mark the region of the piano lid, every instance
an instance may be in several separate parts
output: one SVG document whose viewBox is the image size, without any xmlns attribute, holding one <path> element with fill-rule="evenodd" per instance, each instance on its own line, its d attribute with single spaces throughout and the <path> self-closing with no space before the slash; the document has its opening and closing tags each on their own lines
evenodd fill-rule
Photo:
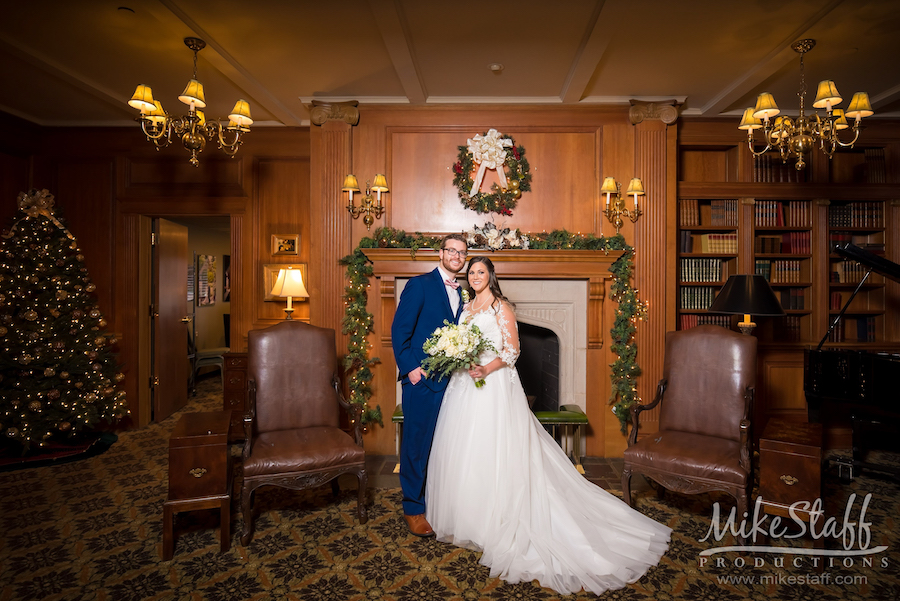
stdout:
<svg viewBox="0 0 900 601">
<path fill-rule="evenodd" d="M 888 260 L 881 256 L 872 253 L 850 243 L 836 245 L 834 248 L 835 253 L 845 258 L 854 260 L 866 267 L 896 282 L 900 282 L 900 265 Z"/>
</svg>

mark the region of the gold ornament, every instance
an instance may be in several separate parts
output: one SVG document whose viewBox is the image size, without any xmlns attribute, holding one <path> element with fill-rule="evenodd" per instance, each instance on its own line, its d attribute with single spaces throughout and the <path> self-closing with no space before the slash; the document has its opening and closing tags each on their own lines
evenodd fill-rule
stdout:
<svg viewBox="0 0 900 601">
<path fill-rule="evenodd" d="M 30 321 L 35 321 L 38 317 L 38 313 L 33 310 L 29 310 L 24 313 L 24 318 Z"/>
<path fill-rule="evenodd" d="M 11 438 L 17 437 L 18 433 L 18 429 L 15 427 L 10 427 L 7 431 L 7 436 Z"/>
<path fill-rule="evenodd" d="M 57 291 L 56 296 L 57 300 L 64 300 L 68 297 L 68 292 L 64 290 L 61 290 Z"/>
<path fill-rule="evenodd" d="M 90 392 L 86 394 L 84 398 L 87 403 L 92 403 L 98 399 L 97 394 L 93 392 Z"/>
<path fill-rule="evenodd" d="M 2 326 L 0 326 L 0 336 L 4 336 L 6 335 L 8 331 L 6 327 Z"/>
<path fill-rule="evenodd" d="M 101 313 L 99 309 L 96 308 L 92 308 L 89 314 L 91 318 L 95 318 L 95 319 L 100 317 Z"/>
<path fill-rule="evenodd" d="M 70 374 L 66 371 L 62 371 L 59 375 L 61 379 L 66 379 L 68 378 Z"/>
<path fill-rule="evenodd" d="M 59 424 L 59 430 L 65 432 L 71 429 L 71 425 L 69 421 L 64 421 Z"/>
<path fill-rule="evenodd" d="M 41 404 L 40 402 L 35 400 L 36 401 L 31 401 L 28 406 L 28 409 L 33 412 L 37 413 L 41 411 Z"/>
<path fill-rule="evenodd" d="M 26 365 L 30 364 L 33 360 L 34 358 L 32 355 L 28 354 L 24 354 L 20 360 L 20 363 Z"/>
<path fill-rule="evenodd" d="M 84 289 L 88 292 L 94 292 L 96 289 L 96 285 L 92 283 L 88 283 L 85 287 Z"/>
<path fill-rule="evenodd" d="M 106 340 L 106 338 L 101 336 L 97 336 L 99 337 L 95 338 L 94 343 L 97 346 L 101 346 L 105 344 Z"/>
<path fill-rule="evenodd" d="M 44 371 L 44 376 L 46 377 L 50 377 L 54 376 L 56 372 L 55 372 L 54 368 L 50 367 L 46 367 Z"/>
</svg>

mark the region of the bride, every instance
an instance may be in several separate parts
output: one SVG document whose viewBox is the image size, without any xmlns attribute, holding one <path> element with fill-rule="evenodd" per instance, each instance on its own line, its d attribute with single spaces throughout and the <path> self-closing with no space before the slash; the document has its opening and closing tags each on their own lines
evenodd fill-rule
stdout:
<svg viewBox="0 0 900 601">
<path fill-rule="evenodd" d="M 467 279 L 474 297 L 464 308 L 460 320 L 475 323 L 498 351 L 483 352 L 478 365 L 454 373 L 446 391 L 437 424 L 428 467 L 426 487 L 426 516 L 439 540 L 483 552 L 480 562 L 491 569 L 491 575 L 513 583 L 537 579 L 541 585 L 566 595 L 585 589 L 599 595 L 607 590 L 620 588 L 639 579 L 666 552 L 671 530 L 634 510 L 617 498 L 585 479 L 530 411 L 517 371 L 513 367 L 520 351 L 513 304 L 502 295 L 492 262 L 485 257 L 473 257 L 468 264 Z M 485 386 L 476 389 L 475 381 L 485 379 Z"/>
</svg>

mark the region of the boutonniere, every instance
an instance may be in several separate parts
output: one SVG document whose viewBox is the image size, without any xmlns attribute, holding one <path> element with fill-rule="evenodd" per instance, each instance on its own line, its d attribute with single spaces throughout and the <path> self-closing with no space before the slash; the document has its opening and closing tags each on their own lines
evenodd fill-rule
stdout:
<svg viewBox="0 0 900 601">
<path fill-rule="evenodd" d="M 461 292 L 462 298 L 462 300 L 464 304 L 469 302 L 470 300 L 469 294 L 468 294 L 467 290 L 463 288 Z"/>
</svg>

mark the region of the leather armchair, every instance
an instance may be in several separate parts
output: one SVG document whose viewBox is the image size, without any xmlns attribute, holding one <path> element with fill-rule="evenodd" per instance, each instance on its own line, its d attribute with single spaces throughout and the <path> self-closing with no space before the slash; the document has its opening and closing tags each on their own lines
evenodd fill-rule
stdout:
<svg viewBox="0 0 900 601">
<path fill-rule="evenodd" d="M 756 381 L 757 338 L 712 325 L 703 325 L 683 331 L 667 333 L 663 376 L 652 404 L 632 406 L 632 429 L 624 455 L 622 485 L 624 501 L 632 506 L 630 480 L 633 473 L 641 473 L 667 489 L 681 493 L 694 494 L 712 491 L 722 491 L 736 498 L 738 520 L 747 509 L 753 474 L 750 447 L 750 414 Z M 638 440 L 640 413 L 659 406 L 659 430 Z"/>
<path fill-rule="evenodd" d="M 284 321 L 265 329 L 250 331 L 248 335 L 248 411 L 244 418 L 243 477 L 241 499 L 244 526 L 241 541 L 245 546 L 251 540 L 253 531 L 252 506 L 254 491 L 261 486 L 275 486 L 298 490 L 318 486 L 331 481 L 334 491 L 338 491 L 336 478 L 343 474 L 355 474 L 358 480 L 357 514 L 361 524 L 367 521 L 365 498 L 367 477 L 358 406 L 349 404 L 343 397 L 338 373 L 334 330 L 316 327 L 299 321 Z M 340 428 L 340 410 L 348 411 L 353 437 Z"/>
</svg>

